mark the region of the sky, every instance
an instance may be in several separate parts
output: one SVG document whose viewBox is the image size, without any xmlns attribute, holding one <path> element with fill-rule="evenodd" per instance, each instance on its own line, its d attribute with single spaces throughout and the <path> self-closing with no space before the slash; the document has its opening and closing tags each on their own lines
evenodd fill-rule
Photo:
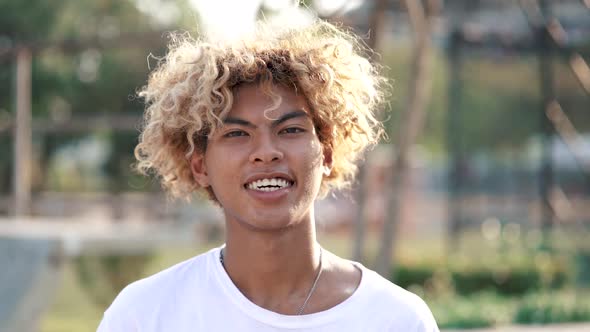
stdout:
<svg viewBox="0 0 590 332">
<path fill-rule="evenodd" d="M 308 10 L 297 5 L 297 1 L 290 0 L 189 0 L 192 6 L 196 9 L 199 14 L 200 21 L 203 25 L 204 32 L 209 38 L 235 40 L 253 31 L 259 9 L 263 4 L 266 9 L 272 10 L 275 14 L 266 18 L 287 25 L 304 25 L 310 23 L 314 19 L 314 15 Z M 328 14 L 344 6 L 348 10 L 358 7 L 362 2 L 362 0 L 315 0 L 312 2 L 314 10 L 322 14 Z"/>
<path fill-rule="evenodd" d="M 335 12 L 345 12 L 359 7 L 366 0 L 313 0 L 309 1 L 314 11 L 311 11 L 298 5 L 299 0 L 188 0 L 189 5 L 195 9 L 195 15 L 198 19 L 203 33 L 211 39 L 222 40 L 236 40 L 253 31 L 258 13 L 262 6 L 273 14 L 266 19 L 290 26 L 305 25 L 311 23 L 316 16 L 315 12 L 323 16 L 328 16 Z M 152 17 L 155 25 L 162 27 L 173 26 L 175 22 L 180 16 L 181 10 L 175 1 L 167 0 L 134 0 L 138 9 Z"/>
</svg>

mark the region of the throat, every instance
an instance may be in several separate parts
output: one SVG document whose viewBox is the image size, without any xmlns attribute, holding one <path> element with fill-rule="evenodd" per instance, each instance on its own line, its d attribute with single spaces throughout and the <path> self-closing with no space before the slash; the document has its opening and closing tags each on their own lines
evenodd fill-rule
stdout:
<svg viewBox="0 0 590 332">
<path fill-rule="evenodd" d="M 220 251 L 220 263 L 225 269 L 233 283 L 240 291 L 245 296 L 252 302 L 257 305 L 271 311 L 286 315 L 301 315 L 306 314 L 309 303 L 313 301 L 313 296 L 319 283 L 323 270 L 323 250 L 320 246 L 317 251 L 319 256 L 312 269 L 306 269 L 305 273 L 300 273 L 303 271 L 289 271 L 285 274 L 279 272 L 280 273 L 273 273 L 269 271 L 261 273 L 247 273 L 250 275 L 238 275 L 236 272 L 232 273 L 232 266 L 226 257 L 225 248 Z M 298 282 L 291 277 L 299 275 Z M 280 277 L 281 273 L 285 277 Z M 287 282 L 290 278 L 292 282 Z"/>
</svg>

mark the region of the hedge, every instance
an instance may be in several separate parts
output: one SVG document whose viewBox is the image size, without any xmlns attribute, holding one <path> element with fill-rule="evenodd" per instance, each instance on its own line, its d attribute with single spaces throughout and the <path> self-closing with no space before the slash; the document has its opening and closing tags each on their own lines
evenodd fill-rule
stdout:
<svg viewBox="0 0 590 332">
<path fill-rule="evenodd" d="M 441 278 L 448 279 L 455 292 L 461 295 L 467 295 L 483 291 L 492 291 L 504 295 L 516 296 L 540 289 L 558 289 L 573 281 L 570 267 L 557 264 L 548 269 L 529 264 L 515 265 L 511 266 L 496 264 L 485 266 L 476 264 L 469 266 L 442 267 L 436 264 L 428 265 L 398 265 L 393 271 L 391 280 L 398 285 L 406 289 L 417 285 L 427 290 Z"/>
</svg>

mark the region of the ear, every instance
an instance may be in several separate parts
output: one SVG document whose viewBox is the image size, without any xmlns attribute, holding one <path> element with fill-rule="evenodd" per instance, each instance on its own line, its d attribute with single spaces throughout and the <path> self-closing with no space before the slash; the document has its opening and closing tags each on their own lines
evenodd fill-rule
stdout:
<svg viewBox="0 0 590 332">
<path fill-rule="evenodd" d="M 192 174 L 194 179 L 198 184 L 200 186 L 204 188 L 209 187 L 209 182 L 208 175 L 205 162 L 204 154 L 200 154 L 194 151 L 190 159 L 190 166 Z"/>
<path fill-rule="evenodd" d="M 325 177 L 330 176 L 332 167 L 332 151 L 329 147 L 324 147 L 323 156 L 323 172 Z"/>
</svg>

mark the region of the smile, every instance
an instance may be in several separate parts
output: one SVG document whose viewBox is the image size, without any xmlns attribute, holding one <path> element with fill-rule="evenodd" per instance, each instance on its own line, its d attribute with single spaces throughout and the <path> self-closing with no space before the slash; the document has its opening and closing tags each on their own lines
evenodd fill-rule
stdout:
<svg viewBox="0 0 590 332">
<path fill-rule="evenodd" d="M 249 183 L 245 184 L 246 189 L 261 191 L 269 192 L 278 190 L 293 186 L 293 182 L 280 178 L 264 178 L 266 179 L 261 179 L 253 181 Z"/>
</svg>

